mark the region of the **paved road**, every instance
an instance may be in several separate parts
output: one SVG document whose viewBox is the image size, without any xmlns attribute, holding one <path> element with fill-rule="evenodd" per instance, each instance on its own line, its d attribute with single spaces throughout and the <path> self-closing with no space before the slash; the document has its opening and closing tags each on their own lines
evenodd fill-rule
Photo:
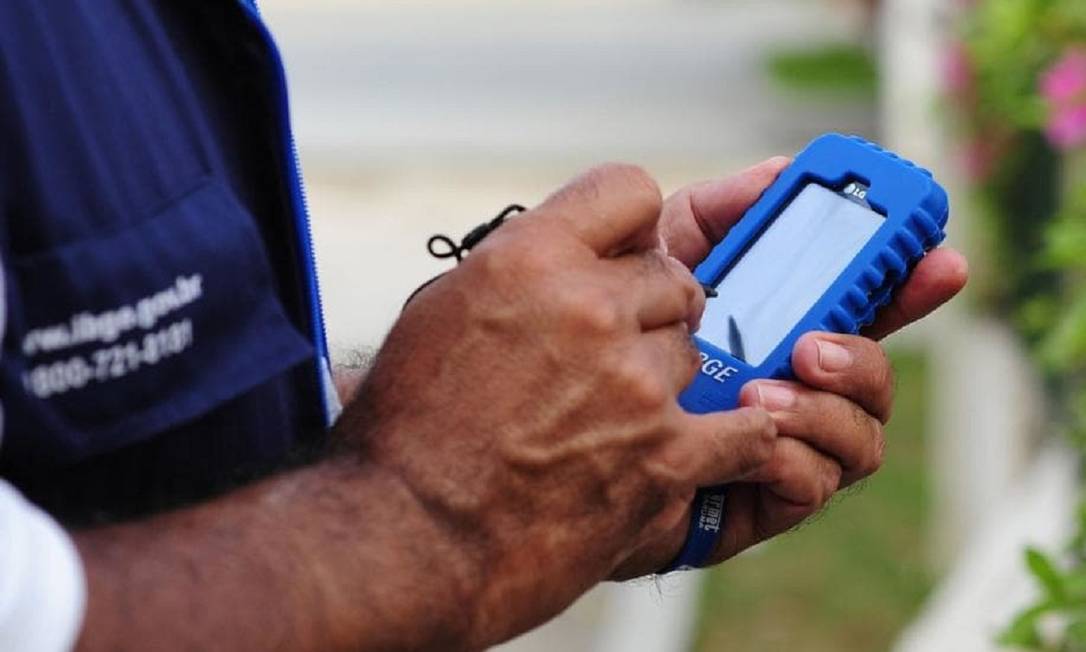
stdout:
<svg viewBox="0 0 1086 652">
<path fill-rule="evenodd" d="M 434 232 L 462 233 L 509 202 L 534 203 L 580 168 L 607 159 L 639 162 L 657 175 L 665 188 L 733 171 L 773 154 L 793 152 L 820 131 L 835 129 L 871 134 L 871 108 L 802 102 L 774 90 L 762 75 L 762 59 L 770 48 L 847 36 L 850 22 L 829 5 L 811 0 L 753 0 L 712 2 L 651 0 L 510 1 L 480 0 L 436 3 L 327 0 L 262 0 L 261 4 L 287 58 L 299 142 L 310 185 L 310 198 L 333 352 L 379 343 L 410 289 L 446 266 L 426 258 L 422 244 Z M 509 647 L 509 651 L 682 650 L 697 595 L 696 583 L 667 581 L 661 595 L 650 585 L 621 589 L 608 585 L 588 596 L 555 623 Z"/>
<path fill-rule="evenodd" d="M 406 291 L 442 267 L 426 260 L 421 244 L 434 231 L 461 232 L 513 201 L 535 202 L 579 169 L 602 160 L 628 160 L 647 166 L 670 188 L 692 179 L 725 173 L 775 153 L 794 151 L 814 134 L 829 129 L 871 132 L 870 108 L 802 102 L 773 90 L 762 75 L 761 60 L 769 48 L 847 35 L 850 21 L 829 5 L 814 1 L 669 2 L 656 0 L 562 2 L 473 0 L 469 2 L 348 3 L 343 0 L 262 0 L 262 6 L 288 61 L 298 139 L 308 174 L 332 340 L 342 346 L 380 342 Z"/>
<path fill-rule="evenodd" d="M 365 166 L 469 164 L 491 166 L 495 163 L 583 165 L 605 158 L 710 163 L 749 159 L 765 152 L 790 149 L 816 131 L 830 128 L 867 129 L 866 111 L 804 105 L 773 92 L 762 75 L 761 60 L 768 48 L 840 34 L 848 26 L 823 2 L 764 1 L 617 3 L 578 6 L 525 1 L 390 5 L 304 7 L 284 0 L 264 4 L 289 58 L 300 139 L 312 156 Z"/>
</svg>

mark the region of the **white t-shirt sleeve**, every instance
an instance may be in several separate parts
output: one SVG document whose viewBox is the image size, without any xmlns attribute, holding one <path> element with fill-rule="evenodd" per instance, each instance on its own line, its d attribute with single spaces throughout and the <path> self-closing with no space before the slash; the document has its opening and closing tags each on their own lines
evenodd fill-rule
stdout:
<svg viewBox="0 0 1086 652">
<path fill-rule="evenodd" d="M 6 482 L 0 480 L 0 650 L 18 650 L 24 652 L 62 652 L 73 648 L 82 623 L 86 592 L 83 571 L 79 556 L 69 536 L 52 518 L 26 500 Z"/>
<path fill-rule="evenodd" d="M 41 652 L 64 652 L 74 647 L 83 619 L 86 596 L 85 580 L 81 562 L 71 538 L 50 516 L 30 503 L 9 484 L 0 478 L 0 651 Z M 0 338 L 4 330 L 6 310 L 2 269 L 0 265 Z M 3 418 L 0 409 L 0 446 L 3 438 Z"/>
</svg>

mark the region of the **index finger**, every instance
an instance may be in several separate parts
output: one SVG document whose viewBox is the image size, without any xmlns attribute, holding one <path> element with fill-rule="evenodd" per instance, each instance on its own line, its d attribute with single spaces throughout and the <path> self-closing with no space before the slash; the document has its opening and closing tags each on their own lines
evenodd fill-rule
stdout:
<svg viewBox="0 0 1086 652">
<path fill-rule="evenodd" d="M 891 303 L 880 311 L 874 323 L 863 330 L 863 335 L 878 340 L 929 314 L 952 298 L 963 289 L 968 279 L 968 264 L 963 255 L 951 248 L 943 247 L 930 252 L 918 263 L 906 282 L 896 293 Z"/>
<path fill-rule="evenodd" d="M 643 251 L 659 247 L 661 242 L 657 230 L 662 204 L 661 193 L 655 181 L 640 167 L 622 164 L 606 164 L 592 169 L 576 177 L 544 201 L 536 210 L 542 218 L 560 223 L 601 256 L 608 257 L 634 251 Z"/>
</svg>

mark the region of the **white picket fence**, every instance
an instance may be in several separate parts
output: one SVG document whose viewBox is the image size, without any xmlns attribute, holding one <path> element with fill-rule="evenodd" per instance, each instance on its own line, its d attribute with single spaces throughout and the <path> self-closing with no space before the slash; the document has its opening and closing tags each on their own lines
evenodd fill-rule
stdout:
<svg viewBox="0 0 1086 652">
<path fill-rule="evenodd" d="M 894 652 L 996 652 L 995 636 L 1034 595 L 1034 587 L 1024 568 L 1022 550 L 1027 544 L 1057 550 L 1068 535 L 1078 494 L 1078 458 L 1046 430 L 1040 386 L 1019 344 L 1004 325 L 970 316 L 964 301 L 945 308 L 923 331 L 931 358 L 933 419 L 928 431 L 935 484 L 935 520 L 931 545 L 932 559 L 947 571 L 917 620 L 904 631 Z M 908 157 L 932 165 L 937 177 L 950 185 L 952 200 L 951 242 L 969 252 L 971 227 L 976 228 L 950 155 L 947 134 L 939 128 L 940 57 L 945 48 L 951 25 L 950 4 L 939 0 L 886 0 L 882 8 L 880 39 L 884 93 L 882 111 L 886 145 Z"/>
</svg>

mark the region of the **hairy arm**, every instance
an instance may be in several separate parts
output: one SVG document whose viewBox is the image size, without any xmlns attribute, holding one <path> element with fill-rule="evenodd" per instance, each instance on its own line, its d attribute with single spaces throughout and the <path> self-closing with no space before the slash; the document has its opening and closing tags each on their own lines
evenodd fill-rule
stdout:
<svg viewBox="0 0 1086 652">
<path fill-rule="evenodd" d="M 454 549 L 446 532 L 420 508 L 412 493 L 393 475 L 359 461 L 357 456 L 343 455 L 311 467 L 275 477 L 216 501 L 140 522 L 81 532 L 75 536 L 88 578 L 88 605 L 79 650 L 146 649 L 151 641 L 155 650 L 237 649 L 338 650 L 450 650 L 462 648 L 471 625 L 464 620 L 476 592 L 475 570 L 469 566 L 471 556 Z"/>
</svg>

